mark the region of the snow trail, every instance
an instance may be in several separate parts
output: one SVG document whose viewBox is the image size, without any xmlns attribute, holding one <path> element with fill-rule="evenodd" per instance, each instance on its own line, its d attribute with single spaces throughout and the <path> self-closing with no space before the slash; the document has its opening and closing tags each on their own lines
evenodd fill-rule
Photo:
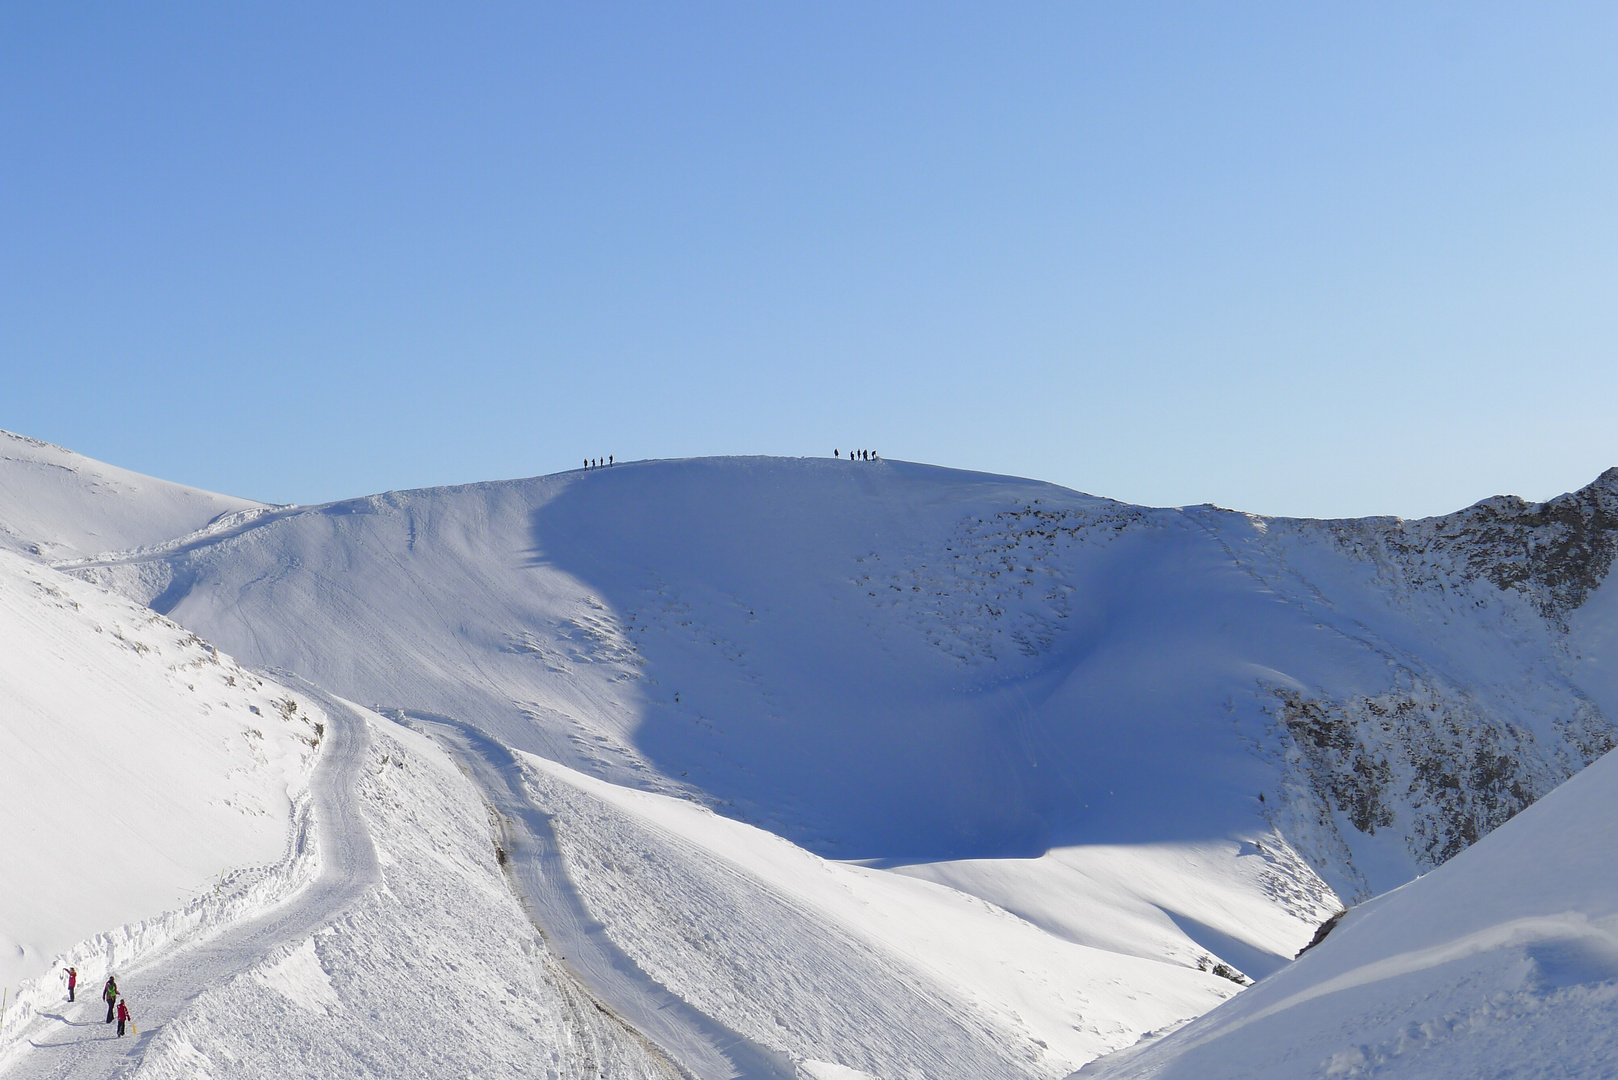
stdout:
<svg viewBox="0 0 1618 1080">
<path fill-rule="evenodd" d="M 411 712 L 399 714 L 436 738 L 465 769 L 498 817 L 506 869 L 534 921 L 566 968 L 604 1004 L 696 1077 L 706 1080 L 793 1080 L 797 1072 L 786 1056 L 746 1038 L 691 1005 L 648 974 L 608 936 L 604 926 L 591 915 L 567 873 L 549 816 L 528 798 L 522 765 L 510 749 L 473 726 L 445 716 Z"/>
<path fill-rule="evenodd" d="M 355 788 L 369 743 L 364 721 L 345 704 L 304 683 L 302 688 L 320 701 L 331 724 L 311 781 L 319 859 L 318 875 L 308 887 L 258 917 L 229 928 L 209 940 L 166 953 L 149 962 L 116 973 L 128 998 L 138 1033 L 117 1039 L 114 1026 L 103 1023 L 105 1008 L 98 985 L 80 984 L 79 1000 L 43 1017 L 55 1021 L 30 1039 L 30 1048 L 3 1073 L 7 1080 L 45 1080 L 81 1076 L 120 1077 L 134 1073 L 155 1037 L 204 991 L 252 968 L 274 949 L 302 941 L 380 880 L 376 854 L 360 813 Z"/>
</svg>

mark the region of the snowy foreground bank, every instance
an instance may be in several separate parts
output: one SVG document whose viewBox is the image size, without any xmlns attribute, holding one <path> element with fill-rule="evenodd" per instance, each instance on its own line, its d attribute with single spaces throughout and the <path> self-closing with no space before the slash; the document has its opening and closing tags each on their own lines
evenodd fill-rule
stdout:
<svg viewBox="0 0 1618 1080">
<path fill-rule="evenodd" d="M 1084 1069 L 1081 1077 L 1275 1080 L 1304 1076 L 1453 1077 L 1609 1077 L 1618 1074 L 1618 815 L 1618 757 L 1608 756 L 1433 873 L 1351 910 L 1322 944 L 1253 989 L 1165 1039 Z"/>
<path fill-rule="evenodd" d="M 301 507 L 270 507 L 169 485 L 0 434 L 0 797 L 3 801 L 0 976 L 21 993 L 0 1031 L 0 1076 L 492 1076 L 909 1077 L 1606 1075 L 1608 1002 L 1618 995 L 1610 831 L 1618 765 L 1603 760 L 1618 712 L 1618 594 L 1607 580 L 1618 530 L 1618 473 L 1543 507 L 1502 498 L 1431 521 L 1295 522 L 1202 508 L 1140 509 L 1028 481 L 899 464 L 735 459 L 668 462 Z M 140 1034 L 111 1039 L 96 997 L 110 968 L 131 1000 Z M 1296 964 L 1289 960 L 1344 903 L 1366 899 Z M 64 1003 L 60 970 L 78 966 L 80 1002 Z"/>
</svg>

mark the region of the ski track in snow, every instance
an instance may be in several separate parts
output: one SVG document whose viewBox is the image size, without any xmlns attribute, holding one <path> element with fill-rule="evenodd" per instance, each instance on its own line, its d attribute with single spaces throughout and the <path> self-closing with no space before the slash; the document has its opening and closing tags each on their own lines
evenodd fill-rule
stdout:
<svg viewBox="0 0 1618 1080">
<path fill-rule="evenodd" d="M 793 1080 L 797 1071 L 785 1056 L 744 1037 L 692 1006 L 649 975 L 608 936 L 602 922 L 592 917 L 567 874 L 549 816 L 533 804 L 527 794 L 522 765 L 511 750 L 474 727 L 446 717 L 409 712 L 408 719 L 434 737 L 460 763 L 498 816 L 507 871 L 552 949 L 601 1002 L 701 1080 Z"/>
<path fill-rule="evenodd" d="M 118 1039 L 113 1026 L 104 1023 L 105 1009 L 96 986 L 82 985 L 79 1000 L 46 1017 L 55 1022 L 29 1041 L 32 1048 L 4 1073 L 7 1080 L 50 1080 L 73 1077 L 123 1077 L 135 1072 L 153 1039 L 205 991 L 253 968 L 270 952 L 305 939 L 381 879 L 375 852 L 357 806 L 355 789 L 369 741 L 364 722 L 343 703 L 317 693 L 330 721 L 323 752 L 311 780 L 319 848 L 319 876 L 304 890 L 262 915 L 228 929 L 211 939 L 119 973 L 121 987 L 128 992 L 137 1033 Z"/>
</svg>

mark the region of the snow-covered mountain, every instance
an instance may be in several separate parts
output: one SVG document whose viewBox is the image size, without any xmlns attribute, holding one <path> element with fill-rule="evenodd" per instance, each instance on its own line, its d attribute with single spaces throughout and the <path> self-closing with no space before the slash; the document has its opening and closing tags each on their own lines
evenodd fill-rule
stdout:
<svg viewBox="0 0 1618 1080">
<path fill-rule="evenodd" d="M 304 715 L 348 716 L 326 692 L 376 707 L 351 714 L 378 776 L 439 785 L 417 812 L 407 792 L 359 796 L 384 888 L 460 896 L 443 875 L 496 886 L 465 940 L 472 964 L 506 964 L 504 922 L 524 907 L 544 933 L 525 954 L 533 988 L 439 1021 L 422 1054 L 443 1053 L 447 1030 L 522 1006 L 553 1019 L 592 999 L 629 1027 L 556 1021 L 554 1074 L 573 1076 L 594 1050 L 640 1076 L 675 1062 L 698 1075 L 1057 1076 L 1207 1010 L 1284 966 L 1334 911 L 1442 865 L 1610 749 L 1618 710 L 1618 591 L 1607 581 L 1618 534 L 1618 469 L 1549 504 L 1502 498 L 1426 522 L 1270 520 L 1211 507 L 1138 508 L 1036 482 L 895 462 L 746 458 L 638 463 L 544 478 L 380 495 L 317 507 L 266 507 L 150 485 L 128 491 L 122 519 L 147 523 L 105 542 L 98 464 L 69 456 L 50 516 L 27 509 L 27 463 L 0 462 L 0 511 L 26 573 L 174 625 L 299 689 Z M 334 901 L 305 909 L 314 953 L 282 935 L 253 984 L 295 988 L 275 1045 L 325 1045 L 333 1061 L 367 1029 L 357 971 L 338 961 L 355 942 Z M 197 1005 L 165 1026 L 221 1075 L 277 1075 L 292 1057 L 253 1056 L 224 1005 Z M 393 879 L 424 851 L 387 814 L 400 813 L 459 852 L 413 884 Z M 395 950 L 445 956 L 443 941 L 416 909 L 385 930 Z M 373 879 L 350 865 L 324 895 L 365 897 Z M 474 852 L 479 800 L 494 808 L 495 836 Z M 468 993 L 463 975 L 440 972 L 445 992 Z M 244 930 L 237 954 L 270 940 Z"/>
<path fill-rule="evenodd" d="M 727 459 L 647 463 L 532 480 L 386 495 L 259 517 L 250 528 L 82 568 L 85 577 L 120 586 L 256 664 L 284 667 L 360 700 L 455 715 L 510 743 L 619 783 L 691 794 L 827 856 L 910 864 L 978 857 L 1037 856 L 1056 847 L 1256 836 L 1274 827 L 1346 898 L 1362 898 L 1439 864 L 1611 747 L 1618 706 L 1601 594 L 1618 529 L 1618 472 L 1542 508 L 1500 499 L 1432 522 L 1268 520 L 1207 507 L 1153 511 L 1035 483 L 893 462 Z"/>
</svg>

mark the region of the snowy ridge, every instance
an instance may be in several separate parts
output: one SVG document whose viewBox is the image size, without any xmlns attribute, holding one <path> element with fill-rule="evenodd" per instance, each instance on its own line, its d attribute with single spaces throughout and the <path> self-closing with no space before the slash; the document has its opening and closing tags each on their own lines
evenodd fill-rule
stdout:
<svg viewBox="0 0 1618 1080">
<path fill-rule="evenodd" d="M 1462 580 L 1487 580 L 1498 588 L 1516 590 L 1528 598 L 1545 618 L 1562 622 L 1588 599 L 1608 577 L 1618 546 L 1618 469 L 1612 467 L 1584 488 L 1536 505 L 1514 496 L 1496 496 L 1455 514 L 1409 522 L 1380 518 L 1316 523 L 1346 551 L 1377 564 L 1379 572 L 1400 578 L 1407 586 L 1442 591 Z"/>
<path fill-rule="evenodd" d="M 120 550 L 103 551 L 85 558 L 66 560 L 53 564 L 57 569 L 70 570 L 153 560 L 180 552 L 208 541 L 235 535 L 248 528 L 261 523 L 269 515 L 295 512 L 300 507 L 289 505 L 285 506 L 252 506 L 245 509 L 227 511 L 198 529 L 181 536 L 157 543 Z"/>
<path fill-rule="evenodd" d="M 1282 770 L 1282 792 L 1270 814 L 1345 895 L 1360 899 L 1455 855 L 1615 746 L 1618 689 L 1611 672 L 1611 556 L 1618 538 L 1618 470 L 1610 470 L 1587 487 L 1541 505 L 1501 496 L 1445 517 L 1421 520 L 1304 521 L 1207 512 L 1203 519 L 1243 566 L 1268 588 L 1383 658 L 1393 676 L 1377 686 L 1305 685 L 1273 676 L 1260 679 L 1272 727 L 1255 747 Z M 1376 836 L 1400 832 L 1402 852 Z M 1395 860 L 1409 869 L 1389 874 Z"/>
<path fill-rule="evenodd" d="M 0 548 L 23 552 L 49 563 L 87 557 L 103 550 L 128 550 L 162 542 L 195 531 L 226 515 L 263 506 L 252 501 L 219 495 L 149 477 L 89 459 L 64 448 L 0 430 Z"/>
<path fill-rule="evenodd" d="M 1568 617 L 1550 620 L 1526 593 L 1473 570 L 1462 525 L 1399 523 L 1450 538 L 1428 562 L 1441 587 L 1379 575 L 1378 562 L 1342 545 L 1333 524 L 1269 520 L 1207 508 L 1136 508 L 1033 482 L 898 463 L 717 459 L 639 463 L 587 473 L 378 496 L 272 514 L 220 537 L 81 571 L 111 584 L 131 566 L 150 577 L 143 598 L 261 664 L 285 667 L 353 698 L 463 719 L 510 745 L 619 785 L 693 800 L 829 858 L 855 859 L 973 894 L 1041 930 L 1054 953 L 1069 944 L 1166 965 L 1155 1007 L 1066 1059 L 1099 1052 L 1196 1011 L 1175 1007 L 1217 968 L 1238 980 L 1278 969 L 1340 903 L 1400 884 L 1481 836 L 1582 767 L 1602 746 L 1618 696 L 1569 657 L 1613 655 L 1595 613 L 1609 590 L 1596 587 Z M 1118 1006 L 1084 965 L 1074 965 L 1055 996 L 1086 1004 L 1033 1024 L 1035 1040 Z M 714 980 L 682 984 L 679 967 L 657 967 L 673 943 L 622 942 L 635 961 L 698 996 L 758 968 L 745 947 Z M 792 1052 L 813 1055 L 816 1018 L 777 1010 Z M 1561 517 L 1525 510 L 1524 535 L 1565 527 Z M 706 1004 L 755 1037 L 764 1034 L 717 999 Z M 868 1069 L 880 1062 L 850 1051 L 844 1065 Z M 654 888 L 640 879 L 619 897 Z"/>
</svg>

